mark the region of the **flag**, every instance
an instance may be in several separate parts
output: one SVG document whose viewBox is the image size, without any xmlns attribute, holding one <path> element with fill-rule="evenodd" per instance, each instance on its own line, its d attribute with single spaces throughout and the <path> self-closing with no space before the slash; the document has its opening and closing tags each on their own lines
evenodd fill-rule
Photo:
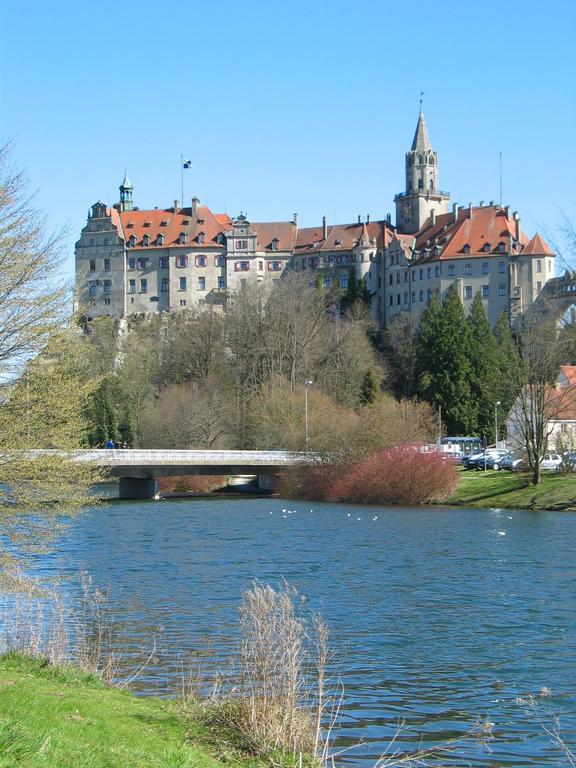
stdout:
<svg viewBox="0 0 576 768">
<path fill-rule="evenodd" d="M 192 164 L 190 160 L 187 160 L 183 161 L 183 168 L 186 169 L 190 169 L 192 166 Z"/>
</svg>

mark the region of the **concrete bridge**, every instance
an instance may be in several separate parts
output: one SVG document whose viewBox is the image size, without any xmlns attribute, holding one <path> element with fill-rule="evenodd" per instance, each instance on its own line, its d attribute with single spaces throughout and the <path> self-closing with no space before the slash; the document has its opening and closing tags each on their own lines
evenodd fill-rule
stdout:
<svg viewBox="0 0 576 768">
<path fill-rule="evenodd" d="M 111 476 L 120 478 L 119 495 L 121 499 L 147 499 L 154 498 L 158 491 L 158 478 L 163 477 L 193 475 L 255 475 L 259 477 L 274 474 L 290 466 L 309 462 L 314 460 L 313 454 L 300 452 L 272 451 L 194 450 L 143 450 L 121 449 L 90 449 L 74 451 L 73 458 L 77 461 L 88 461 L 108 469 Z"/>
<path fill-rule="evenodd" d="M 576 273 L 567 270 L 564 275 L 548 280 L 545 284 L 542 290 L 534 302 L 529 308 L 527 314 L 528 317 L 536 317 L 540 319 L 550 318 L 559 319 L 571 306 L 576 305 Z"/>
</svg>

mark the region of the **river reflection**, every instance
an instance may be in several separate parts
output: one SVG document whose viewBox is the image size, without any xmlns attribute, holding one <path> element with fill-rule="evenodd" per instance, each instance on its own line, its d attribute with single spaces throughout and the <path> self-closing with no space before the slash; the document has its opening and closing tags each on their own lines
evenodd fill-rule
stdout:
<svg viewBox="0 0 576 768">
<path fill-rule="evenodd" d="M 457 748 L 456 759 L 440 758 L 431 765 L 516 766 L 568 765 L 544 733 L 539 718 L 551 726 L 553 713 L 560 714 L 566 739 L 576 746 L 575 690 L 576 646 L 574 615 L 576 588 L 575 514 L 452 509 L 388 509 L 294 502 L 263 498 L 117 502 L 91 512 L 74 522 L 55 553 L 38 558 L 37 569 L 44 573 L 88 571 L 97 586 L 108 590 L 125 665 L 133 667 L 149 654 L 156 637 L 157 659 L 136 682 L 141 691 L 165 694 L 174 688 L 183 654 L 209 650 L 212 655 L 224 660 L 234 645 L 239 598 L 254 578 L 276 586 L 285 579 L 307 597 L 309 610 L 320 612 L 328 623 L 345 692 L 337 745 L 360 744 L 343 759 L 369 766 L 382 753 L 401 720 L 407 724 L 397 746 L 410 749 L 422 740 L 425 746 L 463 734 L 479 720 L 494 723 L 490 739 L 470 738 Z M 520 701 L 535 694 L 538 713 L 530 712 Z M 543 687 L 551 690 L 551 696 L 538 696 Z M 72 585 L 68 599 L 76 599 Z"/>
</svg>

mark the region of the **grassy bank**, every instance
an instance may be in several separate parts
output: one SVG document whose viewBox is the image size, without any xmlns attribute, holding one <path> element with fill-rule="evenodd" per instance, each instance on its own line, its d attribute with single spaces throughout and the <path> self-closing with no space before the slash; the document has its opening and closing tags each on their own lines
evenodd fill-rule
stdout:
<svg viewBox="0 0 576 768">
<path fill-rule="evenodd" d="M 151 698 L 137 698 L 128 692 L 104 685 L 95 677 L 70 668 L 58 668 L 47 665 L 41 659 L 31 659 L 18 654 L 0 655 L 0 768 L 16 766 L 21 768 L 141 768 L 216 768 L 223 764 L 237 768 L 257 767 L 260 761 L 250 758 L 234 747 L 234 739 L 225 733 L 216 733 L 197 713 L 183 713 L 177 702 Z"/>
<path fill-rule="evenodd" d="M 490 472 L 462 471 L 460 486 L 446 503 L 452 505 L 474 507 L 495 507 L 540 510 L 576 510 L 576 475 L 544 474 L 540 486 L 531 486 L 523 475 L 506 471 Z"/>
</svg>

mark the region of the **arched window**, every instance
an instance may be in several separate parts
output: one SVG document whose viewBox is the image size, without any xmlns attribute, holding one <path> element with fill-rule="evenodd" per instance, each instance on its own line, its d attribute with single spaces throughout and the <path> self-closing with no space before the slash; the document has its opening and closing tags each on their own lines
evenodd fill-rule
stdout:
<svg viewBox="0 0 576 768">
<path fill-rule="evenodd" d="M 430 165 L 434 165 L 435 164 L 434 157 L 432 156 L 430 156 L 428 161 Z"/>
<path fill-rule="evenodd" d="M 143 246 L 149 246 L 150 244 L 150 237 L 147 233 L 143 238 Z"/>
<path fill-rule="evenodd" d="M 418 161 L 420 165 L 424 164 L 424 159 L 423 155 L 420 154 L 418 157 Z"/>
<path fill-rule="evenodd" d="M 200 244 L 204 244 L 205 242 L 205 233 L 203 232 L 199 232 L 197 238 L 197 242 Z"/>
<path fill-rule="evenodd" d="M 157 237 L 157 245 L 163 245 L 164 241 L 164 235 L 162 234 L 158 234 Z"/>
<path fill-rule="evenodd" d="M 470 253 L 470 245 L 466 244 L 465 244 L 462 249 L 463 253 Z"/>
<path fill-rule="evenodd" d="M 187 236 L 185 232 L 181 232 L 179 235 L 179 244 L 185 244 L 186 242 Z"/>
<path fill-rule="evenodd" d="M 418 182 L 418 187 L 419 189 L 423 189 L 424 188 L 424 184 L 423 179 L 419 179 Z"/>
<path fill-rule="evenodd" d="M 135 247 L 136 243 L 136 237 L 133 235 L 131 235 L 129 239 L 129 246 L 131 247 Z"/>
<path fill-rule="evenodd" d="M 489 243 L 485 243 L 482 248 L 483 252 L 490 252 L 491 248 L 491 246 Z"/>
<path fill-rule="evenodd" d="M 431 176 L 430 181 L 429 188 L 432 190 L 434 190 L 434 178 L 432 177 Z"/>
</svg>

